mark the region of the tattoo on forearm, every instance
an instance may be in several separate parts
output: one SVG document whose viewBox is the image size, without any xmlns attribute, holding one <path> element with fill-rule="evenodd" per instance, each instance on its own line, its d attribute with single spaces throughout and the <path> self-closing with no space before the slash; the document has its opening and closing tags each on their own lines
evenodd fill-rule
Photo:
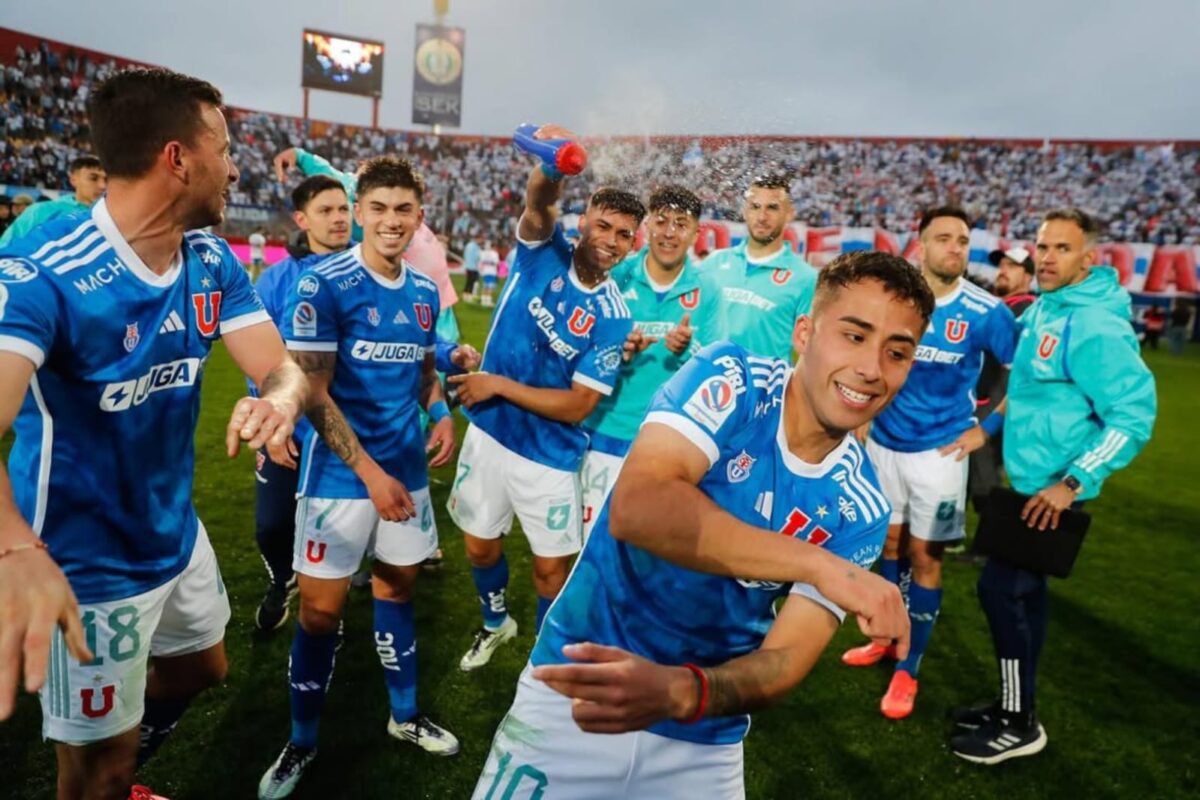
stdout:
<svg viewBox="0 0 1200 800">
<path fill-rule="evenodd" d="M 353 468 L 361 456 L 361 446 L 354 432 L 333 399 L 326 392 L 321 399 L 314 402 L 307 412 L 307 416 L 322 439 L 331 450 L 349 466 Z M 293 357 L 305 375 L 320 375 L 327 381 L 332 381 L 336 365 L 336 353 L 326 352 L 292 351 Z"/>
<path fill-rule="evenodd" d="M 706 716 L 726 716 L 747 713 L 766 707 L 774 700 L 779 682 L 785 678 L 790 657 L 785 650 L 761 650 L 719 666 L 704 670 L 709 682 L 709 700 Z"/>
</svg>

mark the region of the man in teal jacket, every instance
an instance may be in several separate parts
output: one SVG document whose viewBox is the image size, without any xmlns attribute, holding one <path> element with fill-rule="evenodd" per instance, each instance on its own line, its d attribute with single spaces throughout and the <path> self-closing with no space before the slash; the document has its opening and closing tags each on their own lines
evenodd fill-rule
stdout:
<svg viewBox="0 0 1200 800">
<path fill-rule="evenodd" d="M 33 204 L 15 219 L 0 238 L 0 248 L 23 237 L 43 223 L 56 218 L 88 210 L 103 194 L 106 188 L 106 174 L 98 158 L 90 154 L 73 159 L 69 167 L 69 182 L 75 194 L 64 194 L 56 199 Z"/>
<path fill-rule="evenodd" d="M 1131 324 L 1131 297 L 1119 284 L 1115 268 L 1092 266 L 1098 226 L 1087 214 L 1076 209 L 1060 209 L 1045 214 L 1037 236 L 1037 280 L 1043 294 L 1020 318 L 1022 331 L 1013 363 L 1006 402 L 995 412 L 1004 414 L 1003 460 L 1014 490 L 1031 496 L 1022 513 L 1024 524 L 1042 530 L 1056 528 L 1062 511 L 1098 496 L 1106 478 L 1129 463 L 1149 440 L 1157 410 L 1154 377 L 1143 362 Z M 979 579 L 978 594 L 991 630 L 1001 675 L 1000 699 L 988 705 L 956 710 L 951 716 L 962 730 L 950 740 L 953 753 L 973 762 L 991 764 L 1041 751 L 1048 739 L 1034 708 L 1036 669 L 1047 626 L 1047 577 L 990 558 Z M 986 435 L 977 425 L 956 442 L 964 455 L 982 444 Z"/>
</svg>

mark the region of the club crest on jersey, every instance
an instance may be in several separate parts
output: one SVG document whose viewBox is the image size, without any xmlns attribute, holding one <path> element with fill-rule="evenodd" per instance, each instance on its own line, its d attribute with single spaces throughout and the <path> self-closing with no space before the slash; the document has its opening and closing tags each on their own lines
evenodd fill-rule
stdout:
<svg viewBox="0 0 1200 800">
<path fill-rule="evenodd" d="M 756 460 L 752 457 L 743 449 L 740 454 L 729 460 L 727 464 L 727 478 L 730 483 L 739 483 L 745 480 L 749 477 L 751 469 Z"/>
<path fill-rule="evenodd" d="M 561 291 L 564 285 L 564 281 L 562 277 L 558 276 L 552 281 L 550 285 L 550 290 L 553 292 L 557 292 Z"/>
<path fill-rule="evenodd" d="M 367 316 L 369 323 L 373 326 L 378 326 L 381 321 L 381 317 L 377 307 L 368 307 Z"/>
<path fill-rule="evenodd" d="M 693 310 L 698 306 L 700 297 L 700 290 L 696 288 L 680 296 L 679 301 L 680 306 L 686 310 Z"/>
<path fill-rule="evenodd" d="M 774 269 L 772 275 L 772 282 L 778 285 L 784 285 L 788 283 L 792 276 L 791 270 L 785 269 Z"/>
<path fill-rule="evenodd" d="M 212 336 L 217 330 L 219 323 L 222 294 L 221 290 L 204 293 L 195 293 L 191 295 L 195 313 L 195 317 L 197 328 L 203 336 Z"/>
<path fill-rule="evenodd" d="M 320 286 L 318 280 L 311 275 L 307 275 L 301 279 L 297 285 L 297 292 L 301 297 L 308 298 L 314 297 L 319 291 Z"/>
<path fill-rule="evenodd" d="M 414 303 L 413 306 L 418 326 L 425 331 L 429 331 L 432 327 L 433 323 L 432 310 L 430 304 L 418 303 Z"/>
<path fill-rule="evenodd" d="M 945 335 L 946 340 L 951 343 L 961 343 L 966 337 L 969 326 L 968 321 L 959 319 L 946 320 Z"/>
<path fill-rule="evenodd" d="M 1049 359 L 1054 352 L 1059 342 L 1059 338 L 1048 333 L 1043 335 L 1037 350 L 1039 356 L 1044 359 Z"/>
<path fill-rule="evenodd" d="M 577 336 L 586 336 L 592 328 L 596 320 L 595 315 L 575 305 L 568 320 L 568 327 L 571 332 Z"/>
<path fill-rule="evenodd" d="M 124 347 L 127 352 L 132 352 L 137 346 L 140 341 L 140 337 L 138 329 L 138 323 L 126 324 L 126 330 L 123 342 Z"/>
</svg>

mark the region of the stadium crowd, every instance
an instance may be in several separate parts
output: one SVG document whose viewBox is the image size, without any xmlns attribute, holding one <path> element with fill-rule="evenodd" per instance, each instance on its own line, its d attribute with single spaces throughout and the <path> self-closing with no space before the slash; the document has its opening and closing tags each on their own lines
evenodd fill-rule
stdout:
<svg viewBox="0 0 1200 800">
<path fill-rule="evenodd" d="M 1014 143 L 962 140 L 814 140 L 768 137 L 749 139 L 628 138 L 590 143 L 592 163 L 582 185 L 646 186 L 649 182 L 680 183 L 697 188 L 707 217 L 738 219 L 741 193 L 754 172 L 768 167 L 792 172 L 799 221 L 812 225 L 879 226 L 898 233 L 914 230 L 922 208 L 946 198 L 966 208 L 977 225 L 1014 238 L 1031 238 L 1042 209 L 1069 203 L 1091 210 L 1102 221 L 1104 239 L 1171 244 L 1200 242 L 1200 150 L 1148 143 L 1120 147 L 1095 143 Z M 337 167 L 351 172 L 361 160 L 385 151 L 407 156 L 428 179 L 431 222 L 447 231 L 458 246 L 480 231 L 491 239 L 506 239 L 524 188 L 525 172 L 508 139 L 464 137 L 326 124 L 308 125 L 298 117 L 239 110 L 230 115 L 235 161 L 242 171 L 233 202 L 286 210 L 287 194 L 272 177 L 271 158 L 279 151 L 295 145 L 326 157 Z M 91 84 L 114 70 L 117 64 L 70 51 L 60 56 L 45 44 L 0 55 L 3 78 L 0 97 L 5 119 L 0 128 L 0 184 L 53 189 L 67 189 L 67 164 L 87 146 L 88 131 L 84 111 Z M 581 211 L 586 197 L 578 188 L 564 198 L 568 210 Z"/>
</svg>

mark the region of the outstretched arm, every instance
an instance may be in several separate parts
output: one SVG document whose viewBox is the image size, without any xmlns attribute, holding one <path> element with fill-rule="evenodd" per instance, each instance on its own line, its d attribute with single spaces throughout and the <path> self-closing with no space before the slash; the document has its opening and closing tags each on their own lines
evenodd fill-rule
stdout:
<svg viewBox="0 0 1200 800">
<path fill-rule="evenodd" d="M 518 227 L 518 237 L 522 240 L 529 242 L 543 241 L 549 238 L 553 232 L 558 215 L 557 207 L 562 191 L 562 179 L 550 179 L 540 163 L 531 170 L 526 188 L 525 205 Z M 547 125 L 538 129 L 534 134 L 534 138 L 543 140 L 556 139 L 577 139 L 576 135 L 567 129 L 554 125 Z"/>
<path fill-rule="evenodd" d="M 263 322 L 224 334 L 223 339 L 232 358 L 243 372 L 260 390 L 260 397 L 244 397 L 236 404 L 227 427 L 226 440 L 228 455 L 235 457 L 241 442 L 246 441 L 253 450 L 265 446 L 274 462 L 295 468 L 295 452 L 292 437 L 295 421 L 306 407 L 308 396 L 308 382 L 300 369 L 289 356 L 274 324 Z"/>
</svg>

